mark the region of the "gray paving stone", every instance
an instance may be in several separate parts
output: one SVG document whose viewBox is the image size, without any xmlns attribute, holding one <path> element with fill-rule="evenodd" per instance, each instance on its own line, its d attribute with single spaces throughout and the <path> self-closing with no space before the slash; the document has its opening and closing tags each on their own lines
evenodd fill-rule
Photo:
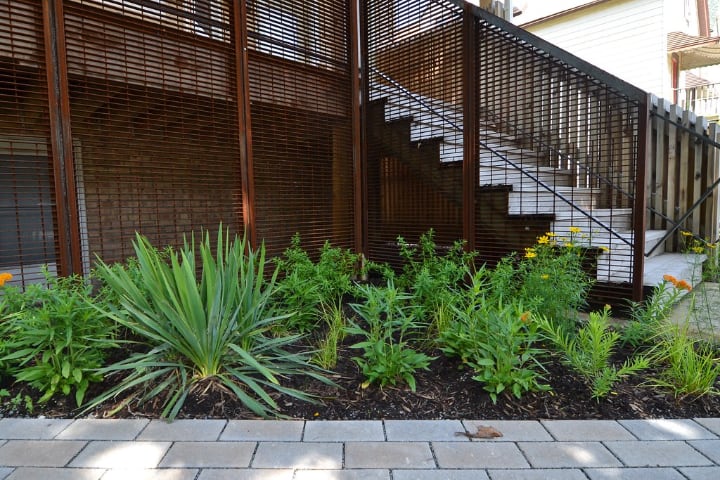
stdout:
<svg viewBox="0 0 720 480">
<path fill-rule="evenodd" d="M 694 441 L 687 442 L 691 445 L 713 461 L 716 464 L 720 465 L 720 440 L 700 440 Z"/>
<path fill-rule="evenodd" d="M 306 423 L 303 437 L 303 441 L 308 442 L 332 442 L 355 441 L 381 441 L 385 440 L 382 421 L 312 421 Z"/>
<path fill-rule="evenodd" d="M 634 467 L 689 466 L 704 466 L 712 464 L 709 460 L 699 453 L 686 443 L 681 441 L 621 441 L 617 442 L 606 442 L 605 444 L 625 465 Z"/>
<path fill-rule="evenodd" d="M 2 480 L 4 479 L 13 472 L 13 468 L 0 467 L 0 480 Z"/>
<path fill-rule="evenodd" d="M 715 466 L 711 467 L 683 467 L 678 469 L 687 479 L 692 480 L 716 480 L 720 478 L 720 466 Z"/>
<path fill-rule="evenodd" d="M 82 469 L 52 468 L 24 467 L 15 469 L 16 470 L 6 478 L 8 480 L 99 480 L 102 476 L 105 470 L 101 469 Z"/>
<path fill-rule="evenodd" d="M 314 442 L 310 443 L 286 442 L 263 442 L 259 444 L 252 463 L 252 468 L 284 468 L 307 469 L 342 469 L 342 443 L 326 443 Z"/>
<path fill-rule="evenodd" d="M 635 440 L 634 436 L 620 424 L 614 421 L 606 420 L 541 420 L 542 425 L 546 428 L 555 439 L 559 441 L 610 441 Z"/>
<path fill-rule="evenodd" d="M 219 438 L 223 441 L 301 441 L 305 422 L 301 421 L 250 420 L 230 420 Z"/>
<path fill-rule="evenodd" d="M 587 480 L 585 474 L 580 469 L 534 469 L 532 470 L 492 470 L 488 471 L 490 479 L 495 480 L 546 480 L 550 479 L 555 480 Z"/>
<path fill-rule="evenodd" d="M 198 480 L 293 480 L 294 471 L 291 469 L 203 469 L 199 475 Z"/>
<path fill-rule="evenodd" d="M 150 441 L 213 441 L 218 439 L 227 422 L 224 420 L 176 420 L 169 422 L 162 420 L 152 420 L 139 435 L 137 440 Z"/>
<path fill-rule="evenodd" d="M 196 468 L 248 468 L 257 443 L 253 442 L 176 442 L 171 447 L 161 462 L 159 467 L 166 468 Z"/>
<path fill-rule="evenodd" d="M 73 460 L 69 465 L 73 467 L 101 468 L 140 469 L 155 468 L 170 447 L 171 442 L 105 441 L 92 441 Z"/>
<path fill-rule="evenodd" d="M 32 440 L 14 440 L 6 443 L 0 449 L 0 465 L 5 466 L 53 467 L 61 467 L 66 465 L 87 443 L 83 441 L 54 441 Z"/>
<path fill-rule="evenodd" d="M 72 420 L 54 419 L 30 419 L 4 418 L 0 420 L 0 439 L 35 439 L 39 440 L 52 439 L 73 422 Z"/>
<path fill-rule="evenodd" d="M 719 438 L 699 424 L 691 420 L 683 419 L 650 419 L 648 420 L 619 420 L 618 422 L 641 440 L 689 440 L 712 439 Z"/>
<path fill-rule="evenodd" d="M 720 418 L 696 418 L 695 421 L 700 424 L 705 428 L 711 431 L 716 435 L 720 436 Z"/>
<path fill-rule="evenodd" d="M 71 440 L 131 440 L 135 439 L 142 429 L 147 425 L 149 421 L 145 419 L 81 419 L 73 422 L 57 435 L 56 439 Z"/>
<path fill-rule="evenodd" d="M 393 470 L 393 480 L 489 480 L 485 470 Z"/>
<path fill-rule="evenodd" d="M 350 469 L 361 468 L 387 468 L 422 469 L 435 468 L 435 464 L 429 444 L 424 442 L 348 442 L 345 446 L 345 467 Z"/>
<path fill-rule="evenodd" d="M 139 470 L 131 469 L 125 470 L 121 469 L 109 470 L 102 478 L 102 480 L 190 480 L 194 480 L 198 474 L 198 469 L 143 469 Z"/>
<path fill-rule="evenodd" d="M 386 438 L 389 441 L 467 441 L 466 437 L 456 435 L 457 433 L 466 431 L 459 420 L 384 420 Z"/>
<path fill-rule="evenodd" d="M 491 440 L 493 441 L 552 441 L 553 439 L 543 426 L 538 421 L 496 420 L 484 420 L 480 421 L 476 420 L 464 420 L 463 422 L 468 432 L 475 432 L 479 426 L 490 426 L 496 429 L 504 435 Z M 473 439 L 473 441 L 488 441 L 480 439 Z"/>
<path fill-rule="evenodd" d="M 655 480 L 685 480 L 683 476 L 677 470 L 670 468 L 606 468 L 604 469 L 586 469 L 585 471 L 590 480 L 646 480 L 650 479 Z"/>
<path fill-rule="evenodd" d="M 511 468 L 527 468 L 529 465 L 515 444 L 504 442 L 471 442 L 463 443 L 433 442 L 432 445 L 438 464 L 440 468 L 460 469 Z"/>
<path fill-rule="evenodd" d="M 618 467 L 622 465 L 601 443 L 595 442 L 519 442 L 518 446 L 524 453 L 531 465 L 536 468 L 572 468 L 595 467 Z"/>
<path fill-rule="evenodd" d="M 356 470 L 298 470 L 295 474 L 294 480 L 390 480 L 390 474 L 389 470 L 381 469 L 360 469 Z"/>
</svg>

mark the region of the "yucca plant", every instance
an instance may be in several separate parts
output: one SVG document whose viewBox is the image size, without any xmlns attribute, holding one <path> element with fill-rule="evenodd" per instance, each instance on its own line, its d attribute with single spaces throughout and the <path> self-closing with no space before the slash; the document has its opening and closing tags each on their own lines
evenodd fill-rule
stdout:
<svg viewBox="0 0 720 480">
<path fill-rule="evenodd" d="M 160 399 L 163 403 L 162 416 L 172 419 L 177 415 L 188 395 L 197 388 L 218 387 L 231 392 L 254 413 L 266 417 L 278 414 L 278 407 L 270 392 L 284 393 L 301 400 L 313 401 L 312 397 L 300 391 L 281 386 L 281 378 L 297 374 L 308 375 L 328 383 L 318 368 L 310 365 L 308 353 L 290 353 L 285 348 L 299 340 L 298 336 L 273 337 L 266 333 L 279 318 L 270 316 L 268 302 L 274 288 L 275 274 L 268 281 L 264 280 L 265 258 L 264 246 L 254 252 L 236 235 L 231 242 L 229 234 L 220 228 L 214 254 L 208 232 L 197 249 L 202 263 L 198 282 L 194 238 L 181 249 L 160 255 L 145 237 L 138 234 L 134 243 L 140 274 L 133 279 L 125 269 L 112 268 L 100 260 L 97 273 L 117 295 L 121 308 L 105 310 L 106 314 L 135 334 L 145 345 L 145 350 L 102 369 L 103 374 L 126 374 L 117 385 L 96 398 L 87 409 L 92 408 L 109 399 L 124 395 L 122 405 L 132 401 L 142 402 Z"/>
</svg>

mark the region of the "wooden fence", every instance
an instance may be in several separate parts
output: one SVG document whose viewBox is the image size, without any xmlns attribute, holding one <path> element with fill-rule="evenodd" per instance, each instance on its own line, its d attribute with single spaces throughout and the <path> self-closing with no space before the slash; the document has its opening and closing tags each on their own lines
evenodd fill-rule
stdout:
<svg viewBox="0 0 720 480">
<path fill-rule="evenodd" d="M 713 242 L 718 240 L 718 220 L 720 193 L 717 189 L 720 177 L 720 128 L 717 123 L 711 122 L 663 99 L 653 97 L 651 112 L 650 162 L 646 179 L 647 205 L 647 229 L 667 230 L 672 232 L 665 244 L 666 251 L 681 251 L 683 247 L 681 231 L 688 231 L 699 237 Z"/>
</svg>

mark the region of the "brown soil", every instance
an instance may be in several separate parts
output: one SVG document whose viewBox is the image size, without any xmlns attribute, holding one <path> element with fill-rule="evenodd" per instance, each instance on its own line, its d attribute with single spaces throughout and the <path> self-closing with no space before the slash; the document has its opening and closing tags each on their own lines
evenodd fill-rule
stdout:
<svg viewBox="0 0 720 480">
<path fill-rule="evenodd" d="M 590 390 L 582 380 L 557 361 L 550 360 L 547 364 L 547 382 L 552 388 L 551 392 L 527 393 L 521 399 L 501 395 L 494 404 L 479 382 L 472 380 L 473 373 L 457 361 L 438 355 L 428 370 L 417 373 L 417 391 L 413 392 L 404 386 L 379 388 L 374 386 L 362 388 L 363 377 L 350 358 L 350 351 L 346 348 L 332 378 L 338 384 L 337 388 L 300 378 L 290 379 L 291 386 L 316 395 L 321 403 L 311 404 L 280 396 L 276 397 L 284 416 L 303 419 L 561 419 L 687 418 L 717 416 L 720 411 L 720 396 L 677 399 L 672 395 L 643 384 L 655 373 L 651 371 L 618 384 L 611 395 L 598 401 L 591 398 Z M 210 389 L 190 395 L 178 418 L 215 418 L 245 419 L 256 417 L 230 395 L 218 389 Z M 71 418 L 78 415 L 71 398 L 57 398 L 45 405 L 35 405 L 32 412 L 8 400 L 19 394 L 38 395 L 9 385 L 0 386 L 9 390 L 10 396 L 3 399 L 0 416 L 38 416 Z M 116 414 L 116 418 L 146 417 L 157 418 L 160 410 L 158 405 L 125 406 Z M 115 406 L 108 403 L 90 414 L 99 417 L 105 417 Z M 98 393 L 108 385 L 96 385 L 90 395 Z"/>
</svg>

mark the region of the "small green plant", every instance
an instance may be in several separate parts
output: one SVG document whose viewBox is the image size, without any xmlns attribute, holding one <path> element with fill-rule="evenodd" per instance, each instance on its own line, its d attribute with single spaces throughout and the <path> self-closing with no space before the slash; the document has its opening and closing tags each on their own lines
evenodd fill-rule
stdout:
<svg viewBox="0 0 720 480">
<path fill-rule="evenodd" d="M 715 395 L 719 393 L 715 386 L 720 372 L 720 361 L 716 348 L 712 345 L 697 341 L 688 334 L 688 326 L 669 325 L 656 338 L 657 342 L 655 347 L 651 349 L 649 356 L 653 362 L 663 365 L 662 372 L 650 381 L 650 385 L 670 390 L 677 398 L 698 397 L 705 395 Z"/>
<path fill-rule="evenodd" d="M 567 332 L 562 325 L 558 326 L 547 319 L 541 319 L 539 324 L 544 336 L 558 348 L 564 362 L 587 381 L 592 391 L 592 397 L 598 400 L 608 395 L 617 382 L 648 367 L 650 362 L 647 357 L 641 356 L 626 360 L 619 368 L 612 364 L 612 356 L 616 347 L 620 341 L 620 334 L 610 328 L 609 321 L 610 309 L 607 305 L 602 312 L 591 312 L 587 323 L 575 333 Z"/>
<path fill-rule="evenodd" d="M 468 295 L 472 298 L 464 308 L 453 306 L 455 313 L 453 318 L 439 334 L 441 350 L 450 356 L 457 356 L 477 373 L 472 379 L 481 382 L 493 401 L 497 401 L 498 395 L 507 392 L 519 398 L 528 391 L 548 390 L 549 386 L 543 383 L 542 366 L 537 358 L 544 352 L 535 346 L 539 338 L 536 325 L 530 312 L 524 309 L 521 303 L 493 298 L 486 298 L 484 294 L 486 281 L 484 271 L 475 273 Z"/>
<path fill-rule="evenodd" d="M 46 284 L 34 284 L 27 286 L 24 292 L 15 287 L 5 288 L 5 299 L 10 311 L 0 325 L 0 336 L 3 340 L 0 350 L 5 367 L 17 382 L 25 383 L 41 392 L 40 403 L 44 403 L 57 394 L 69 395 L 74 391 L 77 406 L 81 405 L 90 383 L 101 381 L 103 377 L 97 370 L 103 366 L 106 352 L 116 346 L 114 339 L 114 324 L 101 316 L 92 305 L 91 286 L 79 277 L 55 277 L 44 268 Z"/>
<path fill-rule="evenodd" d="M 7 389 L 0 389 L 0 399 L 8 398 L 8 400 L 3 400 L 3 402 L 11 405 L 14 410 L 18 410 L 21 406 L 28 413 L 32 413 L 34 409 L 34 404 L 33 400 L 31 396 L 26 394 L 18 393 L 11 399 L 9 399 L 11 395 Z"/>
<path fill-rule="evenodd" d="M 315 363 L 325 370 L 331 370 L 336 367 L 338 359 L 338 348 L 345 336 L 345 331 L 346 323 L 342 308 L 342 304 L 323 307 L 322 316 L 325 321 L 326 327 L 325 335 L 319 342 L 317 350 L 314 355 L 313 359 Z"/>
<path fill-rule="evenodd" d="M 314 262 L 301 246 L 300 236 L 296 234 L 291 241 L 291 246 L 285 250 L 283 257 L 275 260 L 281 273 L 281 277 L 277 283 L 276 301 L 282 311 L 292 313 L 285 322 L 288 329 L 305 333 L 314 329 L 320 322 L 321 312 L 325 307 L 337 304 L 345 294 L 351 291 L 353 287 L 352 279 L 359 263 L 359 256 L 347 250 L 332 246 L 326 241 L 320 252 L 318 261 Z"/>
<path fill-rule="evenodd" d="M 275 273 L 265 282 L 265 247 L 255 251 L 249 249 L 245 241 L 222 232 L 222 226 L 218 233 L 215 252 L 211 246 L 210 235 L 206 233 L 197 251 L 193 239 L 178 252 L 169 252 L 169 265 L 146 238 L 138 234 L 134 246 L 139 268 L 138 285 L 124 269 L 112 268 L 100 261 L 97 269 L 101 277 L 120 299 L 121 309 L 107 308 L 104 313 L 132 332 L 139 339 L 140 351 L 99 371 L 104 374 L 123 374 L 116 385 L 95 399 L 87 408 L 91 408 L 110 398 L 125 395 L 121 405 L 133 401 L 144 402 L 156 399 L 161 400 L 163 417 L 174 418 L 190 393 L 199 389 L 215 388 L 231 392 L 254 413 L 265 417 L 278 414 L 278 405 L 269 392 L 276 391 L 298 399 L 311 401 L 312 397 L 281 384 L 281 379 L 294 375 L 307 375 L 330 384 L 309 361 L 308 354 L 301 352 L 292 353 L 286 349 L 298 340 L 297 336 L 272 338 L 268 333 L 278 319 L 269 314 L 269 301 L 274 289 Z M 201 263 L 197 265 L 196 254 L 198 250 Z"/>
<path fill-rule="evenodd" d="M 693 290 L 686 281 L 679 281 L 671 275 L 665 275 L 663 281 L 654 287 L 651 296 L 643 303 L 630 302 L 631 311 L 630 320 L 622 331 L 621 337 L 623 343 L 636 347 L 650 343 L 664 327 L 673 307 L 685 290 Z"/>
<path fill-rule="evenodd" d="M 351 307 L 360 318 L 362 323 L 350 320 L 347 329 L 347 334 L 360 336 L 364 339 L 349 348 L 362 350 L 362 356 L 353 357 L 353 361 L 360 367 L 366 379 L 363 386 L 378 382 L 382 387 L 388 384 L 394 385 L 403 380 L 414 392 L 416 388 L 415 372 L 420 369 L 427 369 L 433 358 L 412 348 L 410 344 L 411 337 L 417 334 L 421 326 L 416 322 L 412 309 L 405 304 L 412 297 L 400 292 L 394 285 L 392 281 L 388 281 L 387 287 L 362 286 L 358 288 L 359 295 L 365 299 L 364 303 L 351 304 Z"/>
</svg>

